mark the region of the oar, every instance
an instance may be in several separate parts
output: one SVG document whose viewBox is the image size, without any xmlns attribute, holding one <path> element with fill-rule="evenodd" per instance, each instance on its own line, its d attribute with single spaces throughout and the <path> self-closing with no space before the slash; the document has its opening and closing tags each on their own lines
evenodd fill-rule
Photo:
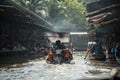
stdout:
<svg viewBox="0 0 120 80">
<path fill-rule="evenodd" d="M 87 51 L 86 56 L 85 54 L 84 60 L 87 58 L 89 51 Z"/>
</svg>

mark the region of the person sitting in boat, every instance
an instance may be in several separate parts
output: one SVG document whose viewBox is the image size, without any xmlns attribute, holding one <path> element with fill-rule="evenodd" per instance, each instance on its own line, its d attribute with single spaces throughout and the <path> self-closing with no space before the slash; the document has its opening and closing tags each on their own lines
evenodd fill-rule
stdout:
<svg viewBox="0 0 120 80">
<path fill-rule="evenodd" d="M 55 50 L 60 49 L 65 49 L 65 45 L 63 43 L 62 44 L 60 40 L 57 40 L 55 43 Z"/>
<path fill-rule="evenodd" d="M 68 48 L 64 54 L 65 59 L 66 63 L 70 63 L 70 60 L 74 59 L 73 58 L 73 57 L 69 49 Z"/>
<path fill-rule="evenodd" d="M 110 43 L 112 44 L 108 46 L 108 44 L 105 48 L 106 61 L 108 62 L 112 60 L 116 60 L 115 57 L 115 55 L 117 51 L 116 44 L 114 43 Z"/>
<path fill-rule="evenodd" d="M 40 45 L 41 44 L 37 43 L 34 48 L 33 50 L 35 53 L 41 51 Z"/>
<path fill-rule="evenodd" d="M 63 58 L 62 52 L 63 46 L 64 45 L 62 45 L 60 40 L 57 40 L 55 43 L 55 47 L 54 48 L 50 48 L 48 52 L 48 56 L 46 60 L 48 64 L 49 63 L 54 63 L 55 60 L 56 62 L 56 56 L 62 57 Z"/>
<path fill-rule="evenodd" d="M 103 49 L 101 43 L 97 38 L 95 41 L 95 43 L 92 48 L 93 54 L 92 56 L 96 59 L 103 60 L 105 59 L 105 54 L 104 56 Z"/>
<path fill-rule="evenodd" d="M 46 63 L 51 63 L 53 60 L 53 52 L 51 48 L 49 48 L 48 52 L 48 56 L 46 60 L 48 62 Z"/>
<path fill-rule="evenodd" d="M 64 59 L 68 64 L 72 58 L 73 59 L 72 55 L 69 49 L 66 49 L 65 45 L 63 43 L 62 44 L 60 40 L 57 40 L 56 43 L 56 48 L 55 46 L 56 54 L 58 53 L 59 54 L 60 53 L 60 54 Z M 61 53 L 59 51 L 60 50 L 62 49 Z"/>
<path fill-rule="evenodd" d="M 57 55 L 62 57 L 63 59 L 64 57 L 64 50 L 62 49 L 65 49 L 65 45 L 60 42 L 62 41 L 58 40 L 55 42 L 54 53 L 55 57 Z"/>
</svg>

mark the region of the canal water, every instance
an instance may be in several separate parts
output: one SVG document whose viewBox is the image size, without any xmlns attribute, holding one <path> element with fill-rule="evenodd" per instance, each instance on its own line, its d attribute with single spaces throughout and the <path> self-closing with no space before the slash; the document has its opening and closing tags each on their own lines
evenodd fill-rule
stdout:
<svg viewBox="0 0 120 80">
<path fill-rule="evenodd" d="M 87 80 L 97 80 L 101 78 L 106 78 L 110 77 L 110 75 L 111 69 L 118 66 L 116 63 L 107 63 L 104 61 L 88 60 L 84 60 L 85 54 L 87 52 L 74 52 L 73 57 L 74 58 L 71 62 L 71 64 L 48 64 L 46 63 L 45 58 L 41 58 L 37 59 L 27 62 L 19 64 L 0 65 L 0 80 Z"/>
</svg>

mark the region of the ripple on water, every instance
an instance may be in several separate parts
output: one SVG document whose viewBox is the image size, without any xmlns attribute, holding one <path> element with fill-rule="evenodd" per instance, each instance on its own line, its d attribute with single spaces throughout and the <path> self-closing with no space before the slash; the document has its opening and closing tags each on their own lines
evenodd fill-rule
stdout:
<svg viewBox="0 0 120 80">
<path fill-rule="evenodd" d="M 74 64 L 61 64 L 63 65 L 55 64 L 56 65 L 52 64 L 47 64 L 44 59 L 39 59 L 33 60 L 29 62 L 20 64 L 8 65 L 11 67 L 1 67 L 0 70 L 0 79 L 5 80 L 9 79 L 12 80 L 76 80 L 88 78 L 93 78 L 98 75 L 102 75 L 103 76 L 109 74 L 109 71 L 110 73 L 112 67 L 107 66 L 109 65 L 104 65 L 105 63 L 98 61 L 96 61 L 84 60 L 84 53 L 79 53 L 77 54 L 78 53 L 74 54 L 73 58 L 74 58 L 73 60 Z"/>
</svg>

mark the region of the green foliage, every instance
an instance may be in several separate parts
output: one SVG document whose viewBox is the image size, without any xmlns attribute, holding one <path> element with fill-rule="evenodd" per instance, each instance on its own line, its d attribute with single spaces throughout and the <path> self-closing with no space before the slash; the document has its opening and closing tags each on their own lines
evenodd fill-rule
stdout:
<svg viewBox="0 0 120 80">
<path fill-rule="evenodd" d="M 48 18 L 51 22 L 51 19 L 53 23 L 54 22 L 57 20 L 57 15 L 59 15 L 60 11 L 61 11 L 58 5 L 59 5 L 59 2 L 56 0 L 51 0 L 49 1 L 48 2 L 48 6 L 47 4 L 48 12 L 48 16 L 49 14 Z"/>
<path fill-rule="evenodd" d="M 21 6 L 22 6 L 36 13 L 42 17 L 50 21 L 54 21 L 57 20 L 57 16 L 58 16 L 61 10 L 60 10 L 59 6 L 60 0 L 11 0 L 13 1 L 20 5 Z"/>
<path fill-rule="evenodd" d="M 36 13 L 45 19 L 46 19 L 53 23 L 60 21 L 58 20 L 63 20 L 64 18 L 64 20 L 76 25 L 78 27 L 84 27 L 86 24 L 86 18 L 85 20 L 86 10 L 85 5 L 91 1 L 92 0 L 11 0 L 22 6 L 27 8 L 32 11 Z"/>
<path fill-rule="evenodd" d="M 65 20 L 69 21 L 69 22 L 74 24 L 79 27 L 85 26 L 86 22 L 85 18 L 85 14 L 86 10 L 84 6 L 81 2 L 79 2 L 76 0 L 64 0 L 66 1 L 62 3 L 62 6 L 65 10 L 65 14 L 67 19 Z"/>
<path fill-rule="evenodd" d="M 91 3 L 92 0 L 78 0 L 78 2 L 80 2 L 85 6 L 87 5 L 85 4 Z"/>
</svg>

